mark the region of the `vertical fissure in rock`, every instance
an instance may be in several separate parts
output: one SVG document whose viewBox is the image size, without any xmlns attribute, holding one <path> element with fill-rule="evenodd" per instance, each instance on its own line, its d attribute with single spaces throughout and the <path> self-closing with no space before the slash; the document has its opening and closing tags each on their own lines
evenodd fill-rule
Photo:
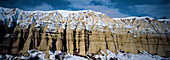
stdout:
<svg viewBox="0 0 170 60">
<path fill-rule="evenodd" d="M 112 38 L 113 38 L 113 42 L 115 49 L 116 52 L 117 50 L 116 43 L 114 39 L 117 37 L 114 38 L 113 34 L 111 34 Z"/>
<path fill-rule="evenodd" d="M 76 38 L 75 40 L 76 36 L 76 29 L 74 29 L 73 34 L 73 52 L 75 53 L 77 49 L 76 48 Z"/>
<path fill-rule="evenodd" d="M 118 43 L 119 35 L 116 35 L 116 38 L 117 50 L 119 49 Z"/>
<path fill-rule="evenodd" d="M 21 33 L 19 46 L 18 50 L 20 51 L 23 47 L 24 46 L 24 42 L 23 33 L 23 29 L 21 29 Z"/>
<path fill-rule="evenodd" d="M 84 39 L 85 43 L 85 52 L 89 51 L 88 50 L 87 41 L 87 36 L 86 31 L 87 33 L 86 28 L 85 26 L 84 33 L 85 41 Z"/>
<path fill-rule="evenodd" d="M 102 32 L 105 34 L 104 39 L 105 37 L 106 49 L 108 49 L 108 47 L 107 38 L 106 40 L 107 36 L 105 32 L 106 31 Z"/>
<path fill-rule="evenodd" d="M 40 25 L 40 30 L 38 32 L 38 36 L 37 43 L 38 41 L 37 46 L 38 47 L 39 46 L 41 41 L 41 36 L 43 35 L 41 35 L 43 31 L 42 30 L 42 25 Z"/>
<path fill-rule="evenodd" d="M 45 45 L 48 45 L 48 41 L 49 42 L 47 37 L 49 33 L 46 34 L 45 32 L 45 36 L 46 38 L 45 39 L 47 44 Z"/>
<path fill-rule="evenodd" d="M 52 49 L 54 53 L 56 49 L 56 38 L 55 40 L 53 36 L 52 41 Z"/>
<path fill-rule="evenodd" d="M 87 45 L 88 51 L 89 49 L 89 43 L 90 45 L 89 38 L 89 29 L 87 32 L 87 43 L 88 41 Z"/>
<path fill-rule="evenodd" d="M 62 51 L 67 52 L 67 48 L 66 39 L 66 31 L 67 27 L 66 29 L 67 25 L 65 25 L 65 27 L 63 35 L 63 41 L 62 39 L 63 43 L 62 41 L 64 50 Z"/>
</svg>

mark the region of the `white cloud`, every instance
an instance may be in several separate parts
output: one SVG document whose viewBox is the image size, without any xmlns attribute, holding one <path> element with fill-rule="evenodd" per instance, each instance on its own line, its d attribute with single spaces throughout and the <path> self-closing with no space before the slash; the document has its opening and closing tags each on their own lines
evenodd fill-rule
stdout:
<svg viewBox="0 0 170 60">
<path fill-rule="evenodd" d="M 43 4 L 33 7 L 29 7 L 24 9 L 27 10 L 45 10 L 43 11 L 49 10 L 53 10 L 55 8 L 53 7 L 52 6 L 45 3 L 41 3 Z"/>
<path fill-rule="evenodd" d="M 170 4 L 165 4 L 167 5 L 140 5 L 130 6 L 128 7 L 132 9 L 136 9 L 136 11 L 140 14 L 146 14 L 152 17 L 158 17 L 159 18 L 164 16 L 170 18 L 170 6 L 169 8 Z"/>
<path fill-rule="evenodd" d="M 112 8 L 105 5 L 113 5 L 113 4 L 116 5 L 116 3 L 111 3 L 110 0 L 81 0 L 83 1 L 77 0 L 67 0 L 72 3 L 71 4 L 69 7 L 81 9 L 92 10 L 104 13 L 105 14 L 110 17 L 115 18 L 127 17 L 128 15 L 127 14 L 123 14 L 119 12 L 119 9 L 114 8 L 114 6 Z M 103 5 L 95 5 L 89 4 L 93 1 L 102 2 Z"/>
<path fill-rule="evenodd" d="M 110 7 L 104 6 L 97 6 L 91 5 L 89 6 L 78 6 L 77 7 L 81 8 L 88 9 L 101 12 L 105 14 L 110 17 L 117 17 L 115 18 L 127 17 L 129 15 L 120 13 L 118 9 L 108 8 Z M 75 7 L 76 7 L 76 6 L 75 6 Z"/>
</svg>

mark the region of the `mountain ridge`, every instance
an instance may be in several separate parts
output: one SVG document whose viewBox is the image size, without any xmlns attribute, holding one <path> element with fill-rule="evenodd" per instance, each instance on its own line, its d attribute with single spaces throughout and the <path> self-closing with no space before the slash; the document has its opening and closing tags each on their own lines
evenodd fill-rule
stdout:
<svg viewBox="0 0 170 60">
<path fill-rule="evenodd" d="M 136 17 L 116 18 L 112 18 L 102 13 L 93 11 L 92 10 L 74 11 L 65 11 L 61 10 L 53 11 L 25 11 L 15 8 L 17 9 L 13 9 L 3 8 L 1 6 L 0 11 L 0 20 L 1 24 L 0 25 L 2 29 L 1 34 L 1 41 L 8 43 L 12 42 L 11 46 L 0 42 L 0 46 L 4 48 L 10 47 L 12 49 L 10 50 L 6 49 L 1 49 L 2 53 L 19 54 L 28 55 L 27 51 L 31 49 L 36 49 L 42 51 L 46 51 L 47 54 L 48 50 L 53 50 L 65 52 L 73 54 L 86 55 L 87 55 L 87 52 L 91 54 L 99 54 L 98 51 L 102 50 L 105 54 L 107 49 L 116 54 L 118 50 L 126 52 L 126 53 L 139 54 L 139 51 L 145 51 L 149 53 L 150 54 L 157 54 L 160 56 L 166 56 L 164 57 L 170 56 L 166 53 L 170 51 L 169 47 L 170 33 L 170 19 L 158 20 L 148 17 Z M 52 47 L 48 47 L 52 45 Z M 43 48 L 46 47 L 48 48 Z"/>
</svg>

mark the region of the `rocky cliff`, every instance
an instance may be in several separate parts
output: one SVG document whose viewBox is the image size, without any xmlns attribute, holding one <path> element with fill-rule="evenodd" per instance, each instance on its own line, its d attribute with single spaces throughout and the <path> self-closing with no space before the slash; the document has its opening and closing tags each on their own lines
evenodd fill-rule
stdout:
<svg viewBox="0 0 170 60">
<path fill-rule="evenodd" d="M 18 9 L 17 8 L 13 9 L 4 8 L 0 7 L 0 54 L 28 55 L 27 51 L 32 49 L 36 49 L 41 51 L 45 51 L 46 56 L 44 57 L 48 57 L 48 54 L 47 54 L 49 50 L 54 51 L 60 51 L 78 55 L 82 55 L 84 56 L 88 54 L 99 54 L 101 53 L 97 53 L 102 50 L 105 54 L 107 49 L 108 50 L 112 51 L 110 52 L 117 53 L 117 50 L 118 51 L 135 54 L 139 54 L 141 50 L 142 51 L 146 51 L 150 54 L 162 56 L 166 57 L 170 55 L 170 21 L 169 19 L 163 20 L 158 20 L 148 17 L 138 17 L 116 18 L 112 18 L 102 13 L 93 11 L 92 10 L 72 11 L 59 10 L 49 11 L 25 11 Z"/>
</svg>

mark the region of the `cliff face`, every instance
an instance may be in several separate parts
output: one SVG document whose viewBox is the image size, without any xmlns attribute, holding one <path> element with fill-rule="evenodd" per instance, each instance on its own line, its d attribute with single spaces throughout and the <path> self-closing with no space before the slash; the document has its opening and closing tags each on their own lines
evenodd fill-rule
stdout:
<svg viewBox="0 0 170 60">
<path fill-rule="evenodd" d="M 48 50 L 53 50 L 65 52 L 74 54 L 85 55 L 89 53 L 92 54 L 97 54 L 101 50 L 106 53 L 107 49 L 116 54 L 118 50 L 123 51 L 128 53 L 139 54 L 140 51 L 145 51 L 151 54 L 157 54 L 160 56 L 168 56 L 170 51 L 170 40 L 170 22 L 167 18 L 167 20 L 156 20 L 149 17 L 139 17 L 117 18 L 111 18 L 102 13 L 89 10 L 77 11 L 66 11 L 62 10 L 50 11 L 25 11 L 18 9 L 17 9 L 0 8 L 0 19 L 1 29 L 0 42 L 0 53 L 3 54 L 19 54 L 28 55 L 27 51 L 31 49 L 36 49 L 42 51 L 47 51 L 44 53 L 48 53 Z"/>
</svg>

